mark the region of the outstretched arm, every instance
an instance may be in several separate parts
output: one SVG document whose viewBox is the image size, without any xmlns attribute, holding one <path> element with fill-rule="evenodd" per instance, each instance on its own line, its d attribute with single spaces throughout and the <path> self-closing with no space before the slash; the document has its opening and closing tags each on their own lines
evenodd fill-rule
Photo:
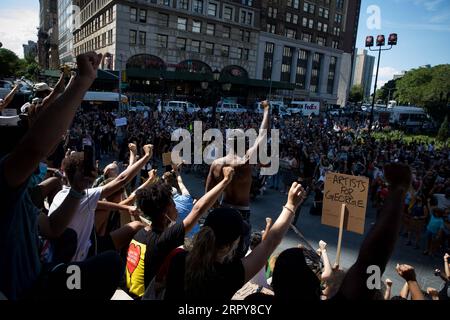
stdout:
<svg viewBox="0 0 450 320">
<path fill-rule="evenodd" d="M 280 243 L 292 222 L 295 215 L 295 212 L 300 204 L 304 199 L 305 192 L 302 186 L 294 182 L 289 191 L 288 200 L 281 213 L 267 234 L 266 239 L 259 244 L 250 254 L 242 259 L 245 271 L 245 282 L 247 282 L 264 267 L 269 257 Z"/>
<path fill-rule="evenodd" d="M 177 178 L 177 182 L 180 189 L 182 195 L 187 196 L 191 195 L 190 194 L 190 193 L 184 184 L 181 176 L 180 171 L 181 165 L 184 163 L 181 163 L 177 165 L 173 165 L 172 167 L 175 173 Z"/>
<path fill-rule="evenodd" d="M 183 221 L 185 232 L 186 233 L 190 232 L 196 224 L 203 214 L 205 214 L 215 203 L 219 197 L 232 180 L 234 173 L 234 169 L 230 167 L 223 167 L 223 173 L 224 177 L 223 180 L 196 202 L 193 208 L 187 217 Z"/>
<path fill-rule="evenodd" d="M 399 164 L 392 164 L 385 167 L 385 175 L 390 185 L 390 191 L 384 206 L 376 223 L 363 242 L 360 249 L 356 263 L 351 267 L 346 276 L 340 289 L 341 294 L 347 299 L 352 300 L 362 299 L 369 300 L 373 297 L 374 291 L 368 289 L 366 283 L 369 276 L 367 272 L 367 268 L 372 265 L 378 266 L 382 275 L 394 249 L 400 228 L 401 216 L 405 195 L 411 184 L 411 172 L 409 167 Z"/>
<path fill-rule="evenodd" d="M 132 166 L 136 161 L 137 149 L 136 144 L 132 143 L 129 143 L 128 147 L 129 147 L 130 154 L 129 161 L 129 166 Z"/>
<path fill-rule="evenodd" d="M 46 108 L 56 100 L 58 96 L 64 92 L 65 86 L 65 79 L 64 81 L 65 74 L 61 72 L 61 75 L 56 85 L 51 93 L 43 99 L 42 103 L 41 108 L 44 109 Z"/>
<path fill-rule="evenodd" d="M 19 84 L 15 84 L 11 91 L 8 94 L 3 101 L 2 105 L 1 103 L 0 106 L 0 111 L 3 111 L 12 101 L 15 95 L 19 89 Z"/>
<path fill-rule="evenodd" d="M 152 170 L 148 172 L 149 176 L 149 178 L 140 186 L 134 191 L 131 194 L 128 198 L 120 202 L 120 204 L 125 205 L 131 205 L 134 201 L 136 197 L 136 193 L 137 191 L 147 187 L 148 186 L 156 182 L 158 177 L 157 175 L 157 171 L 156 169 L 152 169 Z"/>
<path fill-rule="evenodd" d="M 98 66 L 101 60 L 101 56 L 92 52 L 86 54 L 78 55 L 77 60 L 79 73 L 64 93 L 60 96 L 40 114 L 36 121 L 22 140 L 7 158 L 4 165 L 4 173 L 6 181 L 10 187 L 16 188 L 23 184 L 34 171 L 42 159 L 48 156 L 51 150 L 59 143 L 60 139 L 69 127 L 77 109 L 81 102 L 85 93 L 96 78 Z"/>
<path fill-rule="evenodd" d="M 270 106 L 268 101 L 263 101 L 260 106 L 264 109 L 264 113 L 262 122 L 259 131 L 258 136 L 253 146 L 247 151 L 246 155 L 246 159 L 247 161 L 258 154 L 257 153 L 258 148 L 267 136 L 267 133 L 269 128 L 270 110 Z"/>
<path fill-rule="evenodd" d="M 150 159 L 152 155 L 153 151 L 153 145 L 147 145 L 143 147 L 145 153 L 143 157 L 136 162 L 131 166 L 129 167 L 116 178 L 112 181 L 103 187 L 102 192 L 101 198 L 106 198 L 113 194 L 123 187 L 128 183 L 138 174 L 141 169 Z"/>
<path fill-rule="evenodd" d="M 319 250 L 320 250 L 324 266 L 324 269 L 321 275 L 321 280 L 327 280 L 331 277 L 332 273 L 332 269 L 330 261 L 327 252 L 327 248 L 326 250 L 327 243 L 321 240 L 319 243 Z"/>
</svg>

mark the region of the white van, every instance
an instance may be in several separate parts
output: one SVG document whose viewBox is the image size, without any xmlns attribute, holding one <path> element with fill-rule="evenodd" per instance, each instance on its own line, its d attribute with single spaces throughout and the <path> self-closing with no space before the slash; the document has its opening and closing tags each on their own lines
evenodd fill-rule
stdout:
<svg viewBox="0 0 450 320">
<path fill-rule="evenodd" d="M 319 116 L 320 112 L 320 102 L 302 101 L 292 101 L 290 105 L 287 109 L 287 112 L 291 114 L 302 114 L 302 116 L 308 117 L 312 115 Z"/>
<path fill-rule="evenodd" d="M 281 116 L 284 116 L 289 114 L 285 105 L 283 101 L 270 101 L 270 102 L 272 113 L 275 111 Z M 261 102 L 257 102 L 254 108 L 254 112 L 258 114 L 262 114 L 263 113 L 263 109 L 261 107 Z"/>
<path fill-rule="evenodd" d="M 236 103 L 230 103 L 226 102 L 219 105 L 216 111 L 220 113 L 244 113 L 248 110 L 241 105 Z"/>
<path fill-rule="evenodd" d="M 404 125 L 407 127 L 422 127 L 425 123 L 430 122 L 430 118 L 427 114 L 423 109 L 418 107 L 402 106 L 395 106 L 395 107 L 387 109 L 391 112 L 389 122 L 394 125 Z"/>
<path fill-rule="evenodd" d="M 184 101 L 165 101 L 163 102 L 159 102 L 158 106 L 157 107 L 159 112 L 172 112 L 170 111 L 179 112 L 186 112 L 190 113 L 197 112 L 201 109 L 198 106 L 192 103 Z"/>
<path fill-rule="evenodd" d="M 119 93 L 111 92 L 105 92 L 87 91 L 83 99 L 83 101 L 90 102 L 118 102 L 119 100 Z M 123 104 L 128 104 L 128 100 L 129 101 L 127 96 L 122 94 L 121 99 Z"/>
</svg>

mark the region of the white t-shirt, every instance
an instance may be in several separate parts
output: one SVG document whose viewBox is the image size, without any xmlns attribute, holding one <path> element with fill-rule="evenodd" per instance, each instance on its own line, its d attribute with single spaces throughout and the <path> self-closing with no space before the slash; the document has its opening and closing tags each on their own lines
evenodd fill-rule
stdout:
<svg viewBox="0 0 450 320">
<path fill-rule="evenodd" d="M 79 208 L 73 217 L 68 226 L 76 232 L 78 241 L 76 251 L 72 259 L 72 262 L 83 261 L 87 258 L 88 252 L 91 245 L 90 236 L 94 225 L 95 211 L 102 192 L 103 187 L 94 188 L 85 190 L 86 194 L 80 202 Z M 49 216 L 62 204 L 71 189 L 65 186 L 54 198 L 49 210 Z"/>
<path fill-rule="evenodd" d="M 438 208 L 445 210 L 450 208 L 450 199 L 447 199 L 445 195 L 446 194 L 434 194 L 438 202 Z"/>
</svg>

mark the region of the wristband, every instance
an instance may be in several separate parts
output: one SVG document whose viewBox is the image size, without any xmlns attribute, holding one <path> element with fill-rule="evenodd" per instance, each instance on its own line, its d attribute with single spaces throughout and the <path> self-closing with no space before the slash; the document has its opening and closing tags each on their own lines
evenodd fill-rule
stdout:
<svg viewBox="0 0 450 320">
<path fill-rule="evenodd" d="M 80 200 L 85 197 L 85 193 L 84 191 L 81 193 L 78 192 L 72 188 L 71 188 L 68 195 L 72 197 L 73 198 Z"/>
<path fill-rule="evenodd" d="M 293 215 L 295 215 L 295 212 L 291 209 L 285 206 L 282 207 L 287 210 Z"/>
</svg>

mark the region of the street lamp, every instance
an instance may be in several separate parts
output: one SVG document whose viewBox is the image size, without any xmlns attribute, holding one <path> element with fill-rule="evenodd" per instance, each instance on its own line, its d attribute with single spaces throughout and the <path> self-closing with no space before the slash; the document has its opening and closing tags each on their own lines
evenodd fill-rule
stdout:
<svg viewBox="0 0 450 320">
<path fill-rule="evenodd" d="M 216 113 L 218 93 L 218 84 L 220 77 L 220 72 L 217 68 L 214 72 L 213 70 L 214 89 L 215 91 L 213 104 L 212 109 L 212 127 L 213 129 L 216 125 Z"/>
<path fill-rule="evenodd" d="M 377 85 L 379 70 L 381 56 L 381 52 L 391 50 L 397 43 L 398 38 L 396 33 L 389 34 L 388 42 L 389 48 L 383 48 L 385 45 L 385 35 L 378 35 L 376 41 L 376 45 L 379 49 L 371 50 L 374 45 L 374 36 L 366 36 L 366 47 L 368 47 L 370 51 L 374 51 L 374 52 L 378 51 L 378 60 L 375 80 L 374 91 L 371 109 L 370 119 L 368 131 L 369 135 L 370 135 L 374 118 L 374 110 L 376 95 Z"/>
</svg>

